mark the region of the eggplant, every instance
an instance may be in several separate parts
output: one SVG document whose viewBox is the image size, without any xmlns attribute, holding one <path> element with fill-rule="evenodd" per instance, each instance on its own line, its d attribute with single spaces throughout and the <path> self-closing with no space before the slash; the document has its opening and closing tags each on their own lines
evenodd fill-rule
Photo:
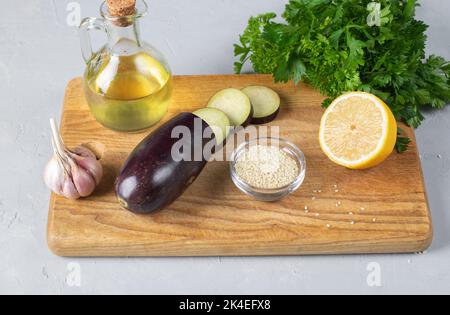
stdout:
<svg viewBox="0 0 450 315">
<path fill-rule="evenodd" d="M 218 92 L 210 99 L 208 103 L 207 108 L 214 108 L 220 110 L 225 113 L 228 117 L 232 125 L 236 127 L 242 126 L 243 127 L 247 127 L 250 123 L 252 119 L 253 113 L 253 108 L 249 98 L 246 94 L 239 90 L 234 88 L 228 88 Z"/>
<path fill-rule="evenodd" d="M 276 119 L 279 113 L 280 109 L 280 105 L 281 101 L 279 96 L 276 92 L 269 88 L 262 86 L 249 86 L 241 90 L 249 97 L 253 110 L 251 123 L 256 125 L 269 123 Z"/>
<path fill-rule="evenodd" d="M 231 128 L 231 123 L 227 115 L 223 112 L 217 109 L 213 108 L 203 108 L 194 112 L 193 114 L 204 120 L 212 129 L 215 135 L 215 140 L 216 138 L 218 144 L 225 144 L 227 139 L 230 134 Z"/>
<path fill-rule="evenodd" d="M 209 125 L 197 116 L 191 113 L 181 113 L 163 125 L 148 136 L 135 148 L 123 166 L 116 181 L 115 187 L 117 198 L 123 207 L 135 213 L 142 214 L 148 214 L 163 209 L 180 197 L 189 186 L 195 181 L 206 165 L 210 155 L 205 156 L 206 146 L 214 147 L 216 143 L 214 133 L 210 132 L 210 139 L 204 136 Z M 171 136 L 178 126 L 191 133 L 188 136 L 184 135 L 181 139 Z M 189 150 L 173 149 L 179 147 L 190 149 Z"/>
</svg>

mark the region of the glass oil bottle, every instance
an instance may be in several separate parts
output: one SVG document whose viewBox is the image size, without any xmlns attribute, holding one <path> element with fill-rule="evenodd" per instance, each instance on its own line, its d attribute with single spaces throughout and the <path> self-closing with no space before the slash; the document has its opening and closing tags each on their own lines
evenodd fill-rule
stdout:
<svg viewBox="0 0 450 315">
<path fill-rule="evenodd" d="M 87 65 L 84 77 L 84 89 L 87 102 L 94 117 L 104 126 L 114 130 L 127 132 L 143 130 L 159 122 L 166 113 L 170 104 L 172 92 L 172 75 L 169 67 L 163 55 L 150 45 L 141 41 L 139 30 L 138 20 L 146 15 L 148 8 L 144 0 L 107 0 L 101 7 L 102 18 L 88 18 L 83 21 L 80 27 L 81 40 L 83 56 L 86 61 Z M 93 29 L 104 31 L 108 38 L 108 43 L 97 52 L 93 52 L 88 31 Z"/>
</svg>

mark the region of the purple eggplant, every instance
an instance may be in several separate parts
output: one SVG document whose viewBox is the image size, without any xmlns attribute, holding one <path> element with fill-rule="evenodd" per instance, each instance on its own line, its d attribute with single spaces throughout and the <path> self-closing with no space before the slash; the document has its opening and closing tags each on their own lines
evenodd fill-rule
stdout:
<svg viewBox="0 0 450 315">
<path fill-rule="evenodd" d="M 123 207 L 135 213 L 146 214 L 165 208 L 181 196 L 184 192 L 195 180 L 203 170 L 210 156 L 204 156 L 208 150 L 204 150 L 206 146 L 215 145 L 214 134 L 205 132 L 209 127 L 207 123 L 192 113 L 181 113 L 163 125 L 148 136 L 135 148 L 123 166 L 117 179 L 115 188 L 118 199 Z M 189 131 L 190 135 L 181 137 L 178 133 L 174 138 L 174 131 L 176 135 L 178 126 L 183 131 Z M 209 138 L 204 136 L 210 134 Z"/>
</svg>

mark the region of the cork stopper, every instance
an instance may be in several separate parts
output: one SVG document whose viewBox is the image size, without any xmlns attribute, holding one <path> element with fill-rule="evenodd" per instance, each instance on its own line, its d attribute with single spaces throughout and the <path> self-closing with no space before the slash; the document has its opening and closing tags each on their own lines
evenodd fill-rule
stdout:
<svg viewBox="0 0 450 315">
<path fill-rule="evenodd" d="M 110 15 L 116 17 L 124 17 L 133 15 L 135 12 L 136 0 L 107 0 L 107 3 Z"/>
</svg>

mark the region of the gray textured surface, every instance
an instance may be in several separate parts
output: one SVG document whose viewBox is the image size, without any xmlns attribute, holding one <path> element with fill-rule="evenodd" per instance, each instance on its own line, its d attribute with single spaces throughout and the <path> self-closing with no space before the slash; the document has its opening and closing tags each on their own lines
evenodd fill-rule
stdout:
<svg viewBox="0 0 450 315">
<path fill-rule="evenodd" d="M 407 255 L 307 257 L 230 258 L 66 259 L 55 257 L 47 249 L 45 237 L 49 193 L 42 183 L 42 169 L 50 154 L 48 119 L 51 115 L 59 118 L 65 85 L 71 78 L 81 74 L 83 67 L 76 30 L 66 24 L 66 0 L 30 0 L 14 1 L 0 0 L 0 99 L 0 150 L 2 154 L 0 168 L 0 293 L 196 293 L 251 294 L 292 293 L 393 293 L 397 292 L 450 293 L 450 107 L 443 111 L 427 113 L 427 120 L 417 133 L 429 198 L 435 225 L 435 240 L 431 249 L 423 255 Z M 151 15 L 142 26 L 144 37 L 166 54 L 176 74 L 199 74 L 232 73 L 232 47 L 250 15 L 272 10 L 280 13 L 286 1 L 266 0 L 151 0 Z M 430 25 L 429 51 L 450 58 L 450 2 L 446 0 L 427 0 L 417 14 Z M 370 262 L 378 263 L 381 269 L 381 286 L 370 287 L 367 282 L 367 267 Z M 99 1 L 81 0 L 82 16 L 96 16 Z M 81 286 L 73 286 L 72 267 L 80 267 Z"/>
</svg>

